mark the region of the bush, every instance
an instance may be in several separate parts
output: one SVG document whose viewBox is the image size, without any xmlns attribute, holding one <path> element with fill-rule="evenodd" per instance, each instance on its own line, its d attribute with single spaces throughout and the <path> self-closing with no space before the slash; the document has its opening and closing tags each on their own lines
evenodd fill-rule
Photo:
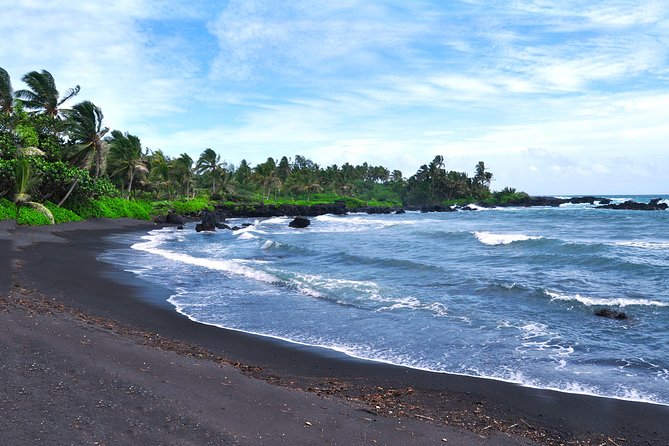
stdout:
<svg viewBox="0 0 669 446">
<path fill-rule="evenodd" d="M 78 221 L 83 220 L 80 216 L 68 209 L 60 207 L 55 204 L 51 202 L 46 202 L 45 205 L 52 213 L 56 224 Z"/>
<path fill-rule="evenodd" d="M 14 203 L 4 198 L 0 198 L 0 220 L 14 219 L 16 216 L 16 209 Z"/>
<path fill-rule="evenodd" d="M 85 203 L 75 203 L 69 208 L 83 219 L 96 218 L 131 218 L 148 220 L 151 216 L 152 207 L 149 202 L 141 201 L 133 201 L 120 198 L 104 197 L 96 200 L 90 200 Z"/>
<path fill-rule="evenodd" d="M 213 211 L 213 207 L 207 199 L 199 197 L 191 200 L 181 200 L 172 202 L 172 208 L 178 213 L 183 215 L 190 214 L 195 214 L 205 209 Z"/>
<path fill-rule="evenodd" d="M 40 225 L 49 225 L 50 223 L 49 219 L 42 213 L 33 209 L 28 207 L 22 206 L 20 209 L 18 224 L 23 225 L 39 226 Z"/>
</svg>

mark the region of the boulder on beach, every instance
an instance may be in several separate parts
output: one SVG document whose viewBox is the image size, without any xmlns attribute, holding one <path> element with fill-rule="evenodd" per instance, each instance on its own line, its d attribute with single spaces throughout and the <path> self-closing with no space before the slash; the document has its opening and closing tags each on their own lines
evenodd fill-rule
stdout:
<svg viewBox="0 0 669 446">
<path fill-rule="evenodd" d="M 169 224 L 183 225 L 185 222 L 184 217 L 172 210 L 171 209 L 165 217 L 165 222 Z"/>
<path fill-rule="evenodd" d="M 289 223 L 289 227 L 294 228 L 305 228 L 309 226 L 310 224 L 310 220 L 304 217 L 298 217 L 300 216 L 296 217 Z"/>
<path fill-rule="evenodd" d="M 206 211 L 202 213 L 202 222 L 196 225 L 196 232 L 209 231 L 215 231 L 216 229 L 217 219 L 215 214 L 211 212 Z"/>
</svg>

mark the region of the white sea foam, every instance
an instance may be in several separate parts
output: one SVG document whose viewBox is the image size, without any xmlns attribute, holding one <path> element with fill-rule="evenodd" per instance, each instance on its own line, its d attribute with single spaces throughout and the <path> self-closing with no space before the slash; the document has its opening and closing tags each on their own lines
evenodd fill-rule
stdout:
<svg viewBox="0 0 669 446">
<path fill-rule="evenodd" d="M 669 250 L 669 242 L 645 241 L 621 241 L 613 243 L 618 246 L 622 246 L 638 248 L 652 250 Z"/>
<path fill-rule="evenodd" d="M 396 226 L 409 226 L 419 224 L 427 224 L 428 221 L 411 220 L 400 218 L 385 219 L 376 217 L 371 217 L 366 214 L 350 214 L 345 217 L 327 214 L 325 215 L 317 216 L 314 220 L 320 223 L 325 223 L 325 225 L 313 227 L 313 232 L 357 232 Z"/>
<path fill-rule="evenodd" d="M 132 248 L 160 256 L 164 258 L 186 264 L 203 267 L 208 269 L 220 271 L 242 276 L 255 280 L 268 283 L 276 283 L 281 281 L 278 278 L 270 274 L 240 264 L 241 262 L 234 259 L 228 260 L 215 260 L 196 257 L 185 254 L 162 249 L 156 247 L 157 243 L 155 239 L 147 242 L 134 244 Z"/>
<path fill-rule="evenodd" d="M 262 244 L 261 249 L 263 250 L 267 250 L 280 247 L 282 244 L 278 242 L 271 240 L 267 240 Z"/>
<path fill-rule="evenodd" d="M 575 301 L 587 306 L 617 306 L 621 307 L 632 306 L 646 306 L 669 307 L 669 303 L 655 300 L 645 299 L 617 298 L 596 298 L 584 296 L 577 294 L 572 295 L 559 293 L 546 290 L 543 292 L 552 299 L 550 301 Z"/>
<path fill-rule="evenodd" d="M 243 240 L 253 239 L 257 238 L 255 235 L 250 232 L 243 232 L 239 235 L 238 239 Z"/>
<path fill-rule="evenodd" d="M 488 210 L 489 208 L 482 207 L 472 203 L 473 204 L 468 204 L 466 207 L 473 210 Z"/>
<path fill-rule="evenodd" d="M 478 231 L 473 233 L 476 238 L 482 243 L 488 245 L 501 245 L 510 244 L 514 242 L 532 240 L 541 239 L 544 237 L 538 236 L 533 236 L 521 234 L 499 234 L 488 232 Z"/>
<path fill-rule="evenodd" d="M 287 223 L 291 220 L 287 217 L 272 217 L 274 218 L 270 218 L 258 222 L 257 225 L 261 226 L 262 225 L 277 225 Z"/>
</svg>

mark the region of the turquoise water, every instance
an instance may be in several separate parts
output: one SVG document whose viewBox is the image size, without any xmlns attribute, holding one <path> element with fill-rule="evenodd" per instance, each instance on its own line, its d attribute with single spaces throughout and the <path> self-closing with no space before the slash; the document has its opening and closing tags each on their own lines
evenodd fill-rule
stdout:
<svg viewBox="0 0 669 446">
<path fill-rule="evenodd" d="M 429 214 L 321 216 L 312 218 L 309 229 L 288 229 L 289 217 L 235 221 L 255 224 L 236 232 L 196 233 L 190 223 L 183 232 L 172 228 L 154 230 L 138 240 L 123 240 L 127 246 L 104 253 L 102 259 L 175 290 L 169 301 L 178 311 L 200 322 L 337 350 L 352 356 L 436 371 L 494 378 L 542 388 L 669 404 L 669 232 L 669 211 L 596 210 L 587 205 L 568 205 L 557 208 L 512 208 Z M 600 307 L 627 313 L 629 320 L 614 320 L 593 316 Z M 644 201 L 651 197 L 619 197 Z"/>
</svg>

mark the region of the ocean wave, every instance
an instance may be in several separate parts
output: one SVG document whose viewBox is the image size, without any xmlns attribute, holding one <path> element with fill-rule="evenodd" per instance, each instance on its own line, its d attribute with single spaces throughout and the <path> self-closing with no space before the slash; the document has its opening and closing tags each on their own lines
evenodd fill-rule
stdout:
<svg viewBox="0 0 669 446">
<path fill-rule="evenodd" d="M 436 317 L 444 317 L 448 315 L 448 310 L 446 306 L 439 302 L 425 303 L 414 297 L 407 297 L 392 305 L 379 308 L 375 311 L 381 312 L 386 311 L 392 311 L 402 309 L 421 310 L 431 312 Z"/>
<path fill-rule="evenodd" d="M 669 242 L 644 241 L 620 241 L 612 243 L 617 246 L 621 246 L 637 248 L 652 250 L 669 250 Z"/>
<path fill-rule="evenodd" d="M 632 306 L 646 306 L 669 307 L 669 303 L 654 300 L 644 299 L 620 298 L 597 298 L 582 296 L 579 294 L 569 295 L 545 290 L 544 293 L 551 298 L 551 301 L 575 301 L 587 306 L 617 306 L 621 307 Z"/>
<path fill-rule="evenodd" d="M 260 249 L 265 250 L 275 249 L 284 246 L 280 243 L 272 240 L 267 240 L 261 245 Z"/>
<path fill-rule="evenodd" d="M 220 271 L 245 277 L 267 283 L 276 283 L 281 281 L 278 278 L 270 274 L 239 264 L 242 262 L 235 260 L 214 260 L 205 258 L 195 257 L 187 254 L 174 252 L 155 247 L 157 242 L 153 239 L 145 243 L 138 243 L 132 246 L 132 248 L 160 256 L 167 259 L 185 264 L 197 266 L 212 270 Z"/>
<path fill-rule="evenodd" d="M 497 245 L 503 245 L 510 244 L 516 242 L 541 239 L 545 237 L 539 236 L 533 236 L 522 234 L 498 234 L 490 232 L 478 231 L 473 233 L 473 234 L 481 243 L 492 246 Z"/>
<path fill-rule="evenodd" d="M 327 223 L 327 225 L 316 229 L 316 232 L 355 232 L 364 231 L 372 229 L 379 229 L 396 226 L 411 226 L 419 224 L 426 224 L 426 220 L 406 219 L 400 217 L 384 219 L 371 217 L 366 214 L 350 214 L 346 216 L 336 216 L 328 214 L 314 217 L 315 222 Z"/>
</svg>

